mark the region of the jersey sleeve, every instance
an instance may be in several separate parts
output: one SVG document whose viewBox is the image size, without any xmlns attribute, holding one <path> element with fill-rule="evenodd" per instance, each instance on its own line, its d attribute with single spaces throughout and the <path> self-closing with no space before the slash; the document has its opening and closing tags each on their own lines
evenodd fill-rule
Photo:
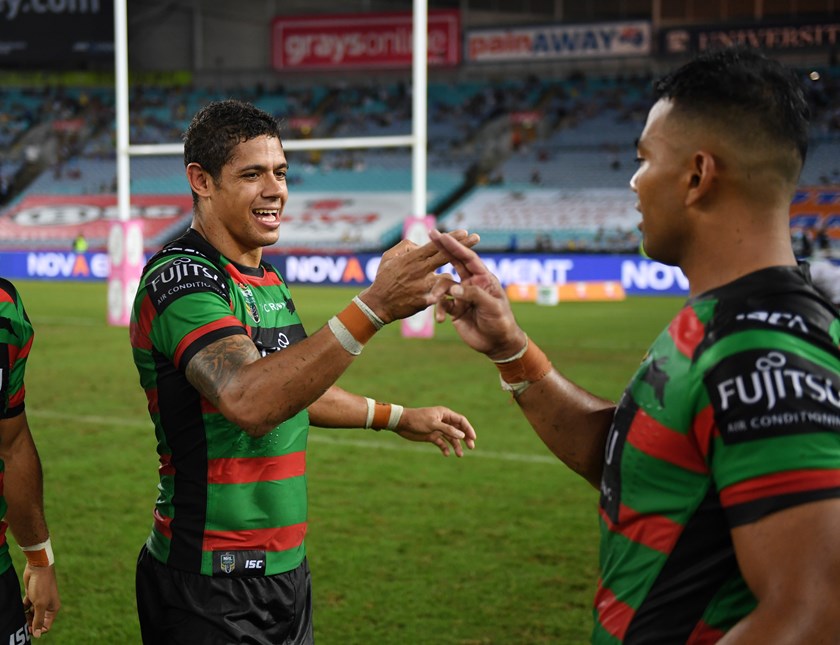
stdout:
<svg viewBox="0 0 840 645">
<path fill-rule="evenodd" d="M 709 466 L 731 526 L 746 524 L 776 511 L 799 504 L 840 495 L 840 361 L 837 356 L 788 334 L 766 332 L 723 343 L 711 367 L 705 371 L 703 382 L 713 413 L 715 429 Z"/>
<path fill-rule="evenodd" d="M 224 337 L 248 333 L 242 322 L 233 315 L 228 284 L 226 275 L 211 264 L 190 256 L 180 256 L 168 260 L 147 273 L 141 286 L 146 291 L 140 306 L 140 325 L 147 330 L 150 345 L 183 371 L 193 356 L 206 346 Z"/>
<path fill-rule="evenodd" d="M 15 417 L 23 412 L 25 395 L 24 377 L 27 361 L 34 336 L 34 332 L 20 296 L 13 285 L 6 280 L 0 280 L 0 418 L 5 419 Z"/>
</svg>

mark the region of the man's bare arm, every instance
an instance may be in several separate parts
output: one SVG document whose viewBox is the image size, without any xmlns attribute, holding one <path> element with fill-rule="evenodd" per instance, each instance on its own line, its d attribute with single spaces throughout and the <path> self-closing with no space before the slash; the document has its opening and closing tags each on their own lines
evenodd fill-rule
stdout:
<svg viewBox="0 0 840 645">
<path fill-rule="evenodd" d="M 758 600 L 758 606 L 719 641 L 719 645 L 730 645 L 759 643 L 777 645 L 833 645 L 840 642 L 840 507 L 840 499 L 834 498 L 804 504 L 773 513 L 753 523 L 736 528 L 732 532 L 734 546 L 740 569 L 748 585 Z"/>
</svg>

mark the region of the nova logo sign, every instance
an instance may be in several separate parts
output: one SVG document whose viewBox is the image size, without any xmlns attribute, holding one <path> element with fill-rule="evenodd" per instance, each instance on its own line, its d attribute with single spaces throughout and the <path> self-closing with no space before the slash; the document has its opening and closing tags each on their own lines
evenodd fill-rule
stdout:
<svg viewBox="0 0 840 645">
<path fill-rule="evenodd" d="M 541 285 L 564 284 L 568 281 L 568 273 L 573 270 L 575 265 L 573 260 L 562 258 L 539 259 L 498 256 L 484 256 L 483 260 L 488 269 L 497 276 L 503 287 L 512 284 L 537 284 Z M 441 271 L 453 275 L 458 275 L 450 263 L 443 267 Z"/>
<path fill-rule="evenodd" d="M 379 256 L 366 261 L 363 268 L 361 260 L 355 256 L 340 256 L 336 257 L 324 256 L 291 256 L 286 259 L 285 279 L 291 283 L 338 284 L 373 282 L 380 262 Z"/>
<path fill-rule="evenodd" d="M 87 278 L 107 278 L 109 271 L 109 261 L 106 253 L 94 253 L 87 257 L 82 254 L 47 252 L 27 253 L 27 277 L 48 278 L 70 278 L 74 277 Z"/>
<path fill-rule="evenodd" d="M 688 280 L 679 268 L 652 261 L 642 260 L 625 260 L 621 266 L 621 284 L 627 292 L 643 292 L 648 291 L 682 293 L 688 291 L 689 287 Z"/>
</svg>

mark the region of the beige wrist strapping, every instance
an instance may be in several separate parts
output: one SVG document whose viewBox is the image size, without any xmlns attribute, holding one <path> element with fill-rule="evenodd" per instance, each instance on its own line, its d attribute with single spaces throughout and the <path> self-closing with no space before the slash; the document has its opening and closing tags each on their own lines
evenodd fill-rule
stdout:
<svg viewBox="0 0 840 645">
<path fill-rule="evenodd" d="M 383 429 L 395 430 L 404 410 L 403 406 L 397 404 L 393 404 L 375 401 L 372 398 L 366 397 L 367 407 L 367 416 L 365 424 L 365 428 L 371 428 L 377 431 Z"/>
<path fill-rule="evenodd" d="M 47 567 L 53 565 L 55 560 L 50 538 L 44 542 L 29 546 L 20 546 L 21 550 L 23 551 L 29 565 L 37 567 Z"/>
<path fill-rule="evenodd" d="M 515 398 L 523 393 L 529 386 L 545 377 L 552 369 L 551 363 L 539 347 L 526 337 L 526 343 L 522 350 L 507 359 L 493 360 L 500 373 L 500 381 L 503 390 L 512 392 Z"/>
<path fill-rule="evenodd" d="M 384 326 L 384 322 L 356 295 L 346 308 L 328 321 L 328 326 L 344 349 L 354 356 L 358 356 L 364 347 L 365 343 L 371 339 L 376 332 Z"/>
</svg>

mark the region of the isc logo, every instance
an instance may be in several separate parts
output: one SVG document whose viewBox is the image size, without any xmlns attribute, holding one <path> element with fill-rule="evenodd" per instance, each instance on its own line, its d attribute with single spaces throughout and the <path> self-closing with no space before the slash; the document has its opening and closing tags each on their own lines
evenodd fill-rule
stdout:
<svg viewBox="0 0 840 645">
<path fill-rule="evenodd" d="M 31 642 L 29 631 L 27 625 L 18 629 L 14 634 L 10 634 L 9 638 L 8 645 L 23 645 Z"/>
<path fill-rule="evenodd" d="M 245 569 L 260 569 L 264 568 L 264 561 L 260 559 L 249 559 L 245 561 Z"/>
</svg>

